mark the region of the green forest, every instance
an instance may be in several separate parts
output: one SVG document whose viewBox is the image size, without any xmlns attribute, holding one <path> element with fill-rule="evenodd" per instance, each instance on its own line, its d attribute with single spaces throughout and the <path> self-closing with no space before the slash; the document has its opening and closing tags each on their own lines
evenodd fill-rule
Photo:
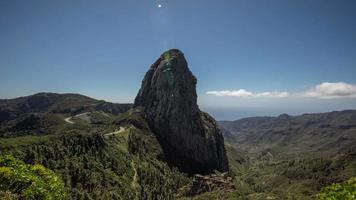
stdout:
<svg viewBox="0 0 356 200">
<path fill-rule="evenodd" d="M 22 160 L 30 165 L 39 163 L 49 169 L 53 170 L 61 180 L 68 198 L 75 199 L 173 199 L 175 191 L 189 181 L 189 178 L 174 169 L 169 168 L 162 159 L 163 156 L 158 143 L 150 132 L 140 130 L 132 126 L 128 126 L 125 131 L 119 134 L 106 135 L 90 132 L 85 132 L 85 129 L 77 129 L 57 134 L 42 136 L 24 136 L 13 138 L 1 139 L 1 153 L 7 155 L 12 155 Z M 5 187 L 6 182 L 2 182 L 2 187 Z"/>
</svg>

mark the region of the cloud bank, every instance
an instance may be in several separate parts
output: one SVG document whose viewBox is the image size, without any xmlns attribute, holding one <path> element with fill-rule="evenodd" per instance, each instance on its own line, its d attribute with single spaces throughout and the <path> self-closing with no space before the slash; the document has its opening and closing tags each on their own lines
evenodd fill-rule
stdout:
<svg viewBox="0 0 356 200">
<path fill-rule="evenodd" d="M 243 89 L 235 90 L 231 90 L 209 91 L 205 94 L 212 95 L 222 97 L 241 97 L 246 98 L 244 97 L 257 98 L 284 98 L 288 97 L 311 98 L 327 99 L 346 98 L 356 98 L 356 85 L 354 85 L 342 82 L 331 83 L 329 82 L 324 82 L 313 87 L 305 91 L 294 93 L 283 91 L 269 91 L 261 92 L 257 93 Z"/>
<path fill-rule="evenodd" d="M 356 85 L 349 84 L 347 83 L 341 82 L 333 83 L 325 82 L 320 84 L 319 84 L 305 92 L 304 92 L 303 96 L 307 97 L 320 98 L 324 99 L 341 98 L 356 98 Z"/>
</svg>

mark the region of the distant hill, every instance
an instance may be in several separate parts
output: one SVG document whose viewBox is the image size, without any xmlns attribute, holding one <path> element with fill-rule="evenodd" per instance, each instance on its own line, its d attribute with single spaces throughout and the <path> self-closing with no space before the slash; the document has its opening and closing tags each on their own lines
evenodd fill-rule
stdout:
<svg viewBox="0 0 356 200">
<path fill-rule="evenodd" d="M 67 117 L 69 117 L 84 113 L 91 113 L 96 119 L 103 116 L 116 115 L 128 111 L 132 106 L 132 104 L 121 104 L 106 102 L 102 100 L 98 100 L 79 94 L 68 94 L 46 93 L 38 93 L 38 94 L 12 99 L 4 99 L 0 100 L 0 135 L 13 136 L 24 135 L 33 133 L 37 135 L 50 133 L 53 129 L 57 129 L 61 126 L 67 123 L 63 120 Z"/>
<path fill-rule="evenodd" d="M 325 154 L 330 153 L 334 154 L 340 152 L 344 152 L 349 151 L 356 152 L 356 110 L 345 110 L 326 113 L 312 114 L 306 114 L 298 116 L 291 116 L 284 114 L 277 117 L 256 117 L 246 118 L 234 121 L 223 121 L 219 122 L 220 126 L 225 130 L 225 139 L 232 143 L 244 148 L 256 151 L 263 151 L 268 149 L 276 152 L 293 153 L 308 152 Z"/>
<path fill-rule="evenodd" d="M 132 107 L 132 104 L 119 104 L 111 103 L 100 100 L 98 100 L 78 94 L 68 94 L 46 93 L 40 93 L 24 97 L 20 97 L 15 99 L 0 99 L 0 123 L 14 119 L 24 114 L 35 113 L 52 113 L 71 114 L 71 115 L 89 111 L 100 110 L 109 113 L 114 114 L 118 114 L 126 111 Z"/>
</svg>

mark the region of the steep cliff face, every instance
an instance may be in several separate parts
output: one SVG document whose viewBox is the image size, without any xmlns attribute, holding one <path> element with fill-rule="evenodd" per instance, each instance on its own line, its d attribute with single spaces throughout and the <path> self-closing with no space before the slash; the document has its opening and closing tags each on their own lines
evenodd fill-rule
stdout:
<svg viewBox="0 0 356 200">
<path fill-rule="evenodd" d="M 197 80 L 189 69 L 186 61 L 182 52 L 176 49 L 172 49 L 164 53 L 150 68 L 145 76 L 140 90 L 135 100 L 134 107 L 141 107 L 144 116 L 148 122 L 150 127 L 156 135 L 163 148 L 166 159 L 170 165 L 178 167 L 181 170 L 188 173 L 208 173 L 215 169 L 222 171 L 228 171 L 228 163 L 226 155 L 222 133 L 217 127 L 215 120 L 206 113 L 200 111 L 197 103 L 196 86 Z"/>
</svg>

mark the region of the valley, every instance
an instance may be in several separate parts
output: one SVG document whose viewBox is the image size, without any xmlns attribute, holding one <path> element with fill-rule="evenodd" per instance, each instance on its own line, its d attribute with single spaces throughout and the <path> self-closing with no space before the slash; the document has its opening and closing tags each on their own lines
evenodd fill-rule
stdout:
<svg viewBox="0 0 356 200">
<path fill-rule="evenodd" d="M 239 182 L 241 188 L 245 188 L 248 193 L 252 191 L 260 195 L 267 195 L 274 198 L 281 199 L 285 197 L 297 199 L 316 199 L 315 194 L 322 188 L 336 182 L 343 182 L 355 176 L 356 172 L 356 131 L 355 127 L 356 119 L 356 111 L 352 110 L 344 111 L 296 116 L 281 115 L 277 117 L 258 117 L 246 118 L 234 121 L 223 121 L 219 122 L 221 129 L 223 130 L 232 169 L 236 173 L 236 177 Z"/>
</svg>

